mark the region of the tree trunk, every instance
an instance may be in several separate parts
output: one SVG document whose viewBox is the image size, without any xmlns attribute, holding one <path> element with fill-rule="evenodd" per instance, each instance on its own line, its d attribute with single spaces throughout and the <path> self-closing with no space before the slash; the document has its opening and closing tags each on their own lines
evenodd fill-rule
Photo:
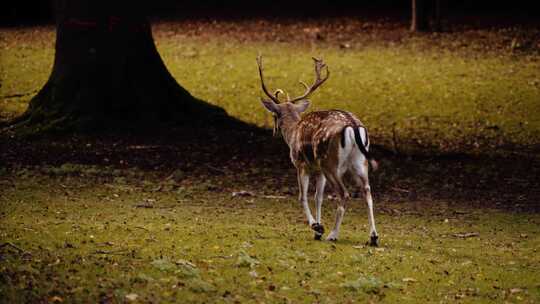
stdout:
<svg viewBox="0 0 540 304">
<path fill-rule="evenodd" d="M 441 19 L 442 15 L 442 7 L 441 0 L 412 0 L 412 12 L 411 31 L 416 32 L 429 31 L 427 30 L 438 31 L 442 31 L 442 24 Z"/>
<path fill-rule="evenodd" d="M 57 0 L 55 6 L 57 27 L 55 56 L 53 70 L 46 84 L 31 101 L 28 109 L 21 119 L 22 124 L 35 127 L 39 130 L 48 129 L 108 129 L 122 127 L 153 127 L 159 124 L 173 122 L 188 123 L 202 117 L 207 121 L 213 117 L 221 117 L 226 114 L 222 109 L 208 104 L 196 99 L 180 86 L 168 71 L 155 47 L 149 22 L 142 13 L 142 2 L 91 0 Z"/>
<path fill-rule="evenodd" d="M 427 2 L 428 0 L 412 0 L 412 14 L 411 31 L 415 32 L 424 31 L 428 30 L 429 26 L 428 11 Z"/>
<path fill-rule="evenodd" d="M 442 19 L 441 21 L 442 15 L 442 7 L 441 0 L 435 0 L 435 4 L 434 15 L 433 24 L 432 26 L 434 31 L 435 31 L 439 32 L 443 30 L 442 25 Z"/>
</svg>

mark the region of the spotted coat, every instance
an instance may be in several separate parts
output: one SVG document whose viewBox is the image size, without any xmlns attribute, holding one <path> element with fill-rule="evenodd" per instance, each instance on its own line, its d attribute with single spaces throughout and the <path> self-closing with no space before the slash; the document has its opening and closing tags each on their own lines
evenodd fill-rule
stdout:
<svg viewBox="0 0 540 304">
<path fill-rule="evenodd" d="M 326 160 L 333 155 L 332 150 L 336 149 L 342 137 L 344 128 L 349 126 L 356 128 L 364 125 L 351 113 L 346 111 L 336 110 L 328 110 L 326 111 L 319 111 L 311 112 L 303 116 L 298 123 L 293 136 L 295 137 L 294 144 L 291 148 L 291 159 L 296 166 L 301 165 L 308 165 L 315 170 L 320 165 L 320 161 Z"/>
</svg>

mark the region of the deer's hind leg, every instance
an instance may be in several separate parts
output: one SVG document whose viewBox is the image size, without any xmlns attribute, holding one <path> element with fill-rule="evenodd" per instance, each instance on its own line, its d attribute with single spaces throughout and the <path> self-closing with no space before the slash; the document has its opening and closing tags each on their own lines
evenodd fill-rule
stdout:
<svg viewBox="0 0 540 304">
<path fill-rule="evenodd" d="M 369 167 L 367 159 L 358 151 L 353 154 L 352 168 L 351 172 L 355 181 L 357 182 L 358 186 L 362 188 L 363 190 L 368 209 L 368 220 L 370 228 L 370 237 L 369 246 L 378 246 L 378 234 L 375 226 L 375 222 L 373 208 L 373 202 L 369 180 L 368 173 Z"/>
<path fill-rule="evenodd" d="M 337 205 L 335 223 L 334 227 L 328 236 L 326 240 L 332 241 L 336 241 L 339 236 L 340 228 L 347 205 L 347 202 L 349 198 L 349 195 L 342 181 L 337 168 L 333 168 L 335 169 L 323 170 L 323 171 L 326 178 L 330 184 L 337 193 L 339 198 Z"/>
</svg>

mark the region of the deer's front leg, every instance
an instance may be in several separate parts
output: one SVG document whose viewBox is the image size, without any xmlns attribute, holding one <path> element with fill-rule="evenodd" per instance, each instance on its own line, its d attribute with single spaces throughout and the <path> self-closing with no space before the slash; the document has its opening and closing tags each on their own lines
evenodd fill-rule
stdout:
<svg viewBox="0 0 540 304">
<path fill-rule="evenodd" d="M 309 225 L 313 228 L 315 223 L 315 221 L 310 210 L 308 202 L 308 198 L 309 176 L 304 168 L 301 167 L 297 169 L 297 175 L 299 186 L 299 200 L 303 207 Z"/>
<path fill-rule="evenodd" d="M 324 227 L 321 223 L 322 205 L 324 195 L 324 191 L 326 183 L 325 175 L 321 173 L 317 178 L 315 198 L 316 206 L 316 222 L 312 229 L 315 230 L 315 240 L 321 240 L 321 238 L 324 233 Z"/>
</svg>

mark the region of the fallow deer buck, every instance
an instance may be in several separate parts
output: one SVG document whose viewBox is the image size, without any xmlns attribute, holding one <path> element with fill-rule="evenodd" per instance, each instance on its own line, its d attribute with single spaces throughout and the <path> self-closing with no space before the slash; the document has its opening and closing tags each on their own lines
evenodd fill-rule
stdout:
<svg viewBox="0 0 540 304">
<path fill-rule="evenodd" d="M 268 90 L 264 82 L 262 58 L 259 54 L 257 60 L 262 89 L 269 99 L 261 98 L 262 103 L 266 109 L 272 113 L 274 118 L 274 136 L 280 130 L 283 137 L 290 149 L 290 157 L 297 170 L 297 175 L 299 187 L 299 198 L 310 226 L 315 232 L 315 239 L 319 241 L 324 233 L 324 228 L 321 222 L 321 209 L 326 181 L 336 191 L 339 198 L 334 227 L 328 236 L 326 240 L 337 241 L 342 220 L 350 197 L 342 179 L 345 172 L 350 172 L 354 180 L 363 190 L 368 208 L 368 217 L 370 228 L 370 245 L 378 246 L 378 235 L 376 230 L 373 212 L 373 203 L 368 176 L 369 163 L 375 171 L 378 165 L 369 152 L 369 140 L 367 130 L 360 120 L 350 112 L 338 110 L 316 111 L 300 116 L 309 106 L 311 102 L 306 98 L 328 79 L 330 73 L 325 63 L 321 60 L 313 58 L 315 65 L 315 82 L 310 86 L 300 81 L 306 90 L 304 94 L 293 99 L 289 99 L 287 94 L 287 101 L 280 103 L 279 94 L 284 92 L 278 89 L 272 95 Z M 315 196 L 316 208 L 315 219 L 312 215 L 307 199 L 310 174 L 316 174 L 316 191 Z M 326 67 L 326 76 L 321 78 L 321 72 Z"/>
</svg>

